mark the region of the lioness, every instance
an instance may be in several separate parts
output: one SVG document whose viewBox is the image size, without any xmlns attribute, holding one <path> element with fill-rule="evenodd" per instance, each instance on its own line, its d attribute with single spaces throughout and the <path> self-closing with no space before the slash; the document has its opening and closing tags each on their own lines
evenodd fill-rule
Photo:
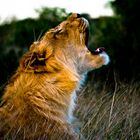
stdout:
<svg viewBox="0 0 140 140">
<path fill-rule="evenodd" d="M 99 48 L 91 53 L 87 48 L 88 36 L 88 21 L 79 15 L 74 13 L 70 16 L 64 21 L 56 27 L 48 31 L 39 41 L 35 42 L 31 45 L 30 49 L 22 58 L 19 66 L 15 75 L 11 79 L 5 90 L 0 109 L 0 139 L 21 140 L 39 140 L 73 140 L 78 139 L 70 124 L 73 120 L 73 110 L 75 105 L 74 101 L 76 98 L 76 94 L 75 92 L 79 87 L 81 83 L 84 79 L 86 73 L 91 70 L 98 68 L 104 65 L 108 64 L 109 60 L 108 56 L 102 48 Z"/>
</svg>

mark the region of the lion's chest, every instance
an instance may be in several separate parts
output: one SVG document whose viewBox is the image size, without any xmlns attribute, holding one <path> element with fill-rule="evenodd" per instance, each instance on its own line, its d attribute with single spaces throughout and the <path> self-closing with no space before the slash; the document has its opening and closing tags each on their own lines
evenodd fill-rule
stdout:
<svg viewBox="0 0 140 140">
<path fill-rule="evenodd" d="M 73 93 L 70 98 L 70 102 L 68 110 L 68 115 L 67 120 L 70 124 L 73 120 L 75 118 L 73 116 L 73 112 L 75 108 L 76 104 L 75 102 L 77 97 L 76 92 L 73 92 Z"/>
<path fill-rule="evenodd" d="M 68 113 L 67 120 L 70 124 L 71 123 L 74 121 L 73 112 L 75 110 L 77 97 L 76 92 L 77 91 L 79 91 L 84 84 L 87 74 L 83 74 L 85 75 L 82 75 L 78 85 L 74 92 L 71 94 L 69 108 L 68 109 Z"/>
</svg>

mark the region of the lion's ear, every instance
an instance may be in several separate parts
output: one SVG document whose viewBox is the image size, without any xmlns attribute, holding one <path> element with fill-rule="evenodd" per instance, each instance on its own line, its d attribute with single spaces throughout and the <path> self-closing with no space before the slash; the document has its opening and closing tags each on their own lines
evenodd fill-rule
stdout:
<svg viewBox="0 0 140 140">
<path fill-rule="evenodd" d="M 29 72 L 42 72 L 46 71 L 46 61 L 47 57 L 46 59 L 46 54 L 45 52 L 41 54 L 36 52 L 30 52 L 30 51 L 26 53 L 23 57 L 20 62 L 20 67 L 22 71 Z"/>
</svg>

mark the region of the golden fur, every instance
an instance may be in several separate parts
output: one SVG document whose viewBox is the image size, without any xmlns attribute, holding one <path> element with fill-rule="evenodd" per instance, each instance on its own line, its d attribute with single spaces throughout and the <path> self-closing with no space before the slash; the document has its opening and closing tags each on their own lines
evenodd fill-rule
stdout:
<svg viewBox="0 0 140 140">
<path fill-rule="evenodd" d="M 86 46 L 88 22 L 77 14 L 73 14 L 66 20 L 56 27 L 48 31 L 38 42 L 34 42 L 31 46 L 29 51 L 21 58 L 20 64 L 15 75 L 11 79 L 5 90 L 5 93 L 2 100 L 0 111 L 0 139 L 24 140 L 34 140 L 38 139 L 43 140 L 43 139 L 48 140 L 70 140 L 78 139 L 70 124 L 72 120 L 72 113 L 74 106 L 74 93 L 76 89 L 80 86 L 80 82 L 84 74 L 93 69 L 99 68 L 103 65 L 108 63 L 108 57 L 105 52 L 101 53 L 95 55 L 88 51 Z"/>
</svg>

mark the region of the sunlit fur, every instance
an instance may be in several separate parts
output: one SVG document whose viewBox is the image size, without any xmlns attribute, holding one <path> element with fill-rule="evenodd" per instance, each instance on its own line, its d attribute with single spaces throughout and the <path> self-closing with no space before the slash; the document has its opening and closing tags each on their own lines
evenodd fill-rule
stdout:
<svg viewBox="0 0 140 140">
<path fill-rule="evenodd" d="M 76 95 L 75 91 L 79 89 L 81 83 L 84 79 L 84 75 L 89 71 L 100 67 L 108 63 L 109 61 L 108 55 L 104 52 L 104 54 L 94 55 L 89 52 L 86 46 L 86 42 L 87 36 L 86 30 L 88 27 L 88 22 L 82 18 L 78 18 L 78 14 L 72 14 L 69 18 L 56 27 L 50 30 L 38 41 L 32 44 L 29 51 L 23 55 L 21 59 L 20 64 L 15 74 L 11 79 L 5 90 L 5 93 L 2 99 L 0 111 L 0 140 L 7 139 L 20 140 L 24 139 L 29 140 L 61 140 L 72 140 L 79 139 L 72 128 L 71 124 L 73 117 L 72 113 L 75 105 L 74 100 L 76 100 Z"/>
</svg>

